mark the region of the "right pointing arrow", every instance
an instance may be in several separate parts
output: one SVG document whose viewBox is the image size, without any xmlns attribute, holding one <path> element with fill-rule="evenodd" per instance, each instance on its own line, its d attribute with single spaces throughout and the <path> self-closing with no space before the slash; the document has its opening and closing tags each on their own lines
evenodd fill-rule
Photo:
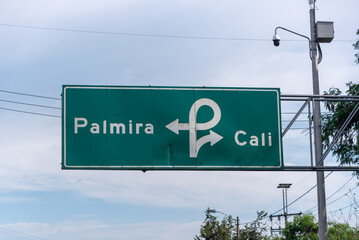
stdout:
<svg viewBox="0 0 359 240">
<path fill-rule="evenodd" d="M 197 153 L 199 150 L 205 143 L 210 142 L 211 147 L 212 146 L 222 139 L 223 137 L 220 135 L 216 133 L 211 130 L 210 129 L 210 134 L 202 137 L 197 141 Z"/>
<path fill-rule="evenodd" d="M 211 130 L 210 131 L 210 136 L 211 146 L 212 146 L 218 142 L 223 138 L 222 136 L 216 133 Z"/>
</svg>

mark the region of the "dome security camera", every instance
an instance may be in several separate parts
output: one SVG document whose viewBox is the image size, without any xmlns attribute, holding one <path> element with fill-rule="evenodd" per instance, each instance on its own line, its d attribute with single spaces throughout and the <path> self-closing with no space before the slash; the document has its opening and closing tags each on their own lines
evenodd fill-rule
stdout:
<svg viewBox="0 0 359 240">
<path fill-rule="evenodd" d="M 280 44 L 280 38 L 277 34 L 273 36 L 273 40 L 274 46 L 278 47 Z"/>
</svg>

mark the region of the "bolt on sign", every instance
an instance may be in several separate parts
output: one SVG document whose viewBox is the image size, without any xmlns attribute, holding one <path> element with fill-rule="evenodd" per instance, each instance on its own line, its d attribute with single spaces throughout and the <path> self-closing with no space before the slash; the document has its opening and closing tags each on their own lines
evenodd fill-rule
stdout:
<svg viewBox="0 0 359 240">
<path fill-rule="evenodd" d="M 73 86 L 64 85 L 62 96 L 62 169 L 112 169 L 135 170 L 271 170 L 283 169 L 281 126 L 280 89 L 272 88 L 202 88 L 180 87 L 133 87 L 111 86 Z"/>
</svg>

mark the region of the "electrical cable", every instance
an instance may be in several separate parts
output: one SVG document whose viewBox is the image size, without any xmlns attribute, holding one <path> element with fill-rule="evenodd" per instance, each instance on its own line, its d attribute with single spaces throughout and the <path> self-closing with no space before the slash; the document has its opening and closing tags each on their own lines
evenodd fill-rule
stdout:
<svg viewBox="0 0 359 240">
<path fill-rule="evenodd" d="M 0 92 L 8 93 L 10 94 L 14 94 L 32 97 L 48 99 L 55 100 L 61 100 L 61 98 L 57 98 L 39 95 L 30 94 L 26 93 L 12 91 L 4 90 L 0 89 Z M 0 101 L 5 102 L 11 103 L 18 104 L 33 106 L 47 108 L 57 109 L 61 110 L 61 108 L 60 107 L 56 107 L 41 105 L 28 103 L 13 101 L 2 99 L 0 99 Z M 33 113 L 25 111 L 18 110 L 12 109 L 10 109 L 0 108 L 4 110 L 15 111 L 22 113 L 28 113 L 37 115 L 41 115 L 45 116 L 49 114 Z M 307 129 L 309 128 L 292 128 L 289 130 L 302 130 Z M 296 120 L 299 122 L 305 122 L 308 120 Z M 59 117 L 61 116 L 48 115 L 51 117 Z M 290 120 L 284 120 L 281 122 L 287 122 Z M 284 114 L 293 114 L 291 113 L 281 113 Z"/>
<path fill-rule="evenodd" d="M 61 98 L 57 98 L 45 96 L 30 94 L 18 92 L 11 91 L 5 90 L 0 89 L 0 92 L 8 93 L 10 94 L 14 94 L 26 96 L 40 98 L 55 100 L 61 100 Z"/>
<path fill-rule="evenodd" d="M 318 41 L 317 45 L 319 53 L 319 54 L 317 61 L 319 65 L 322 60 L 323 55 L 321 47 Z"/>
<path fill-rule="evenodd" d="M 327 204 L 328 205 L 329 205 L 337 201 L 342 198 L 342 197 L 347 196 L 348 193 L 358 187 L 359 185 L 356 185 L 354 188 L 350 189 L 349 190 L 349 191 L 338 198 Z"/>
<path fill-rule="evenodd" d="M 336 199 L 326 204 L 326 206 L 328 206 L 342 198 L 346 196 L 347 196 L 348 193 L 353 190 L 357 188 L 359 185 L 357 185 L 353 188 L 351 189 L 348 189 L 350 190 Z M 315 206 L 305 211 L 306 212 L 311 212 L 317 208 L 317 206 Z M 325 199 L 328 200 L 328 199 L 329 198 Z"/>
<path fill-rule="evenodd" d="M 281 112 L 281 114 L 293 115 L 297 114 L 297 112 Z M 328 112 L 322 111 L 321 113 L 331 114 L 332 113 Z M 302 115 L 309 114 L 308 112 L 303 112 L 301 113 Z"/>
<path fill-rule="evenodd" d="M 335 212 L 341 211 L 354 205 L 356 204 L 354 203 L 351 204 L 342 208 L 339 208 L 339 209 L 328 212 L 331 214 Z"/>
<path fill-rule="evenodd" d="M 6 27 L 19 28 L 31 29 L 44 30 L 53 31 L 72 32 L 81 33 L 98 34 L 113 35 L 117 35 L 137 37 L 144 37 L 167 38 L 186 39 L 209 40 L 216 40 L 237 41 L 271 41 L 271 39 L 249 38 L 222 37 L 211 37 L 193 36 L 177 35 L 155 34 L 134 33 L 122 32 L 100 31 L 89 30 L 75 29 L 65 28 L 45 27 L 25 25 L 12 24 L 0 23 L 0 26 Z M 354 42 L 354 40 L 333 40 L 339 42 Z M 304 41 L 302 40 L 283 40 L 286 41 Z"/>
<path fill-rule="evenodd" d="M 0 235 L 7 237 L 10 239 L 27 240 L 46 240 L 42 238 L 41 238 L 28 234 L 21 233 L 16 231 L 7 229 L 2 227 L 0 227 Z"/>
<path fill-rule="evenodd" d="M 0 230 L 0 235 L 6 238 L 7 239 L 11 239 L 24 240 L 24 238 L 19 238 L 19 237 L 15 235 L 15 236 L 6 232 L 4 232 Z"/>
<path fill-rule="evenodd" d="M 135 33 L 121 32 L 101 31 L 74 29 L 63 28 L 47 27 L 34 26 L 24 25 L 8 24 L 0 23 L 0 26 L 8 27 L 21 28 L 33 29 L 42 30 L 57 31 L 68 32 L 85 33 L 94 34 L 117 35 L 127 36 L 140 37 L 146 37 L 167 38 L 186 39 L 209 40 L 217 40 L 238 41 L 269 41 L 270 39 L 248 38 L 221 37 L 210 37 L 194 36 L 176 35 L 154 34 Z"/>
<path fill-rule="evenodd" d="M 337 193 L 346 185 L 356 176 L 352 176 L 348 181 L 343 184 L 340 188 L 328 197 L 325 199 L 328 200 Z"/>
<path fill-rule="evenodd" d="M 299 200 L 315 188 L 317 187 L 317 184 L 315 185 L 308 190 L 293 201 L 292 202 L 288 204 L 284 207 L 273 213 L 270 215 L 274 215 L 281 211 L 285 208 L 290 206 Z M 332 171 L 326 175 L 324 179 L 325 179 L 333 173 L 333 171 Z"/>
<path fill-rule="evenodd" d="M 49 117 L 60 118 L 62 117 L 58 115 L 46 114 L 40 113 L 27 111 L 19 110 L 8 108 L 0 107 L 1 110 L 5 110 L 15 112 L 30 114 L 35 115 L 44 116 Z"/>
<path fill-rule="evenodd" d="M 294 122 L 303 122 L 307 123 L 309 121 L 307 120 L 297 120 Z M 291 122 L 291 120 L 282 120 L 282 122 Z"/>
<path fill-rule="evenodd" d="M 59 107 L 55 107 L 43 105 L 34 104 L 30 103 L 21 102 L 13 101 L 2 99 L 0 99 L 1 102 L 4 102 L 11 103 L 24 105 L 31 106 L 46 108 L 55 109 L 62 109 Z"/>
</svg>

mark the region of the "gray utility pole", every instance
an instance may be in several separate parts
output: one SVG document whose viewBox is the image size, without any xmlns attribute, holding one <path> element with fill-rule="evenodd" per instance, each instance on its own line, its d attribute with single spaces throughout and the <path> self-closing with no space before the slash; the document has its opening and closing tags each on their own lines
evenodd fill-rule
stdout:
<svg viewBox="0 0 359 240">
<path fill-rule="evenodd" d="M 331 42 L 334 37 L 334 33 L 333 22 L 316 22 L 315 17 L 315 0 L 309 0 L 310 8 L 310 24 L 311 38 L 282 27 L 277 27 L 275 30 L 275 34 L 273 37 L 273 42 L 275 46 L 280 46 L 280 38 L 277 34 L 277 30 L 280 29 L 297 35 L 307 39 L 309 43 L 310 56 L 312 61 L 312 70 L 313 92 L 313 96 L 320 96 L 318 69 L 318 64 L 322 59 L 321 49 L 319 44 L 320 42 L 327 43 Z M 324 171 L 324 166 L 323 162 L 325 157 L 323 158 L 322 140 L 321 125 L 321 118 L 320 101 L 315 99 L 313 101 L 314 135 L 315 160 L 316 164 L 317 184 L 318 217 L 319 225 L 319 240 L 328 240 L 327 219 Z M 318 48 L 320 53 L 318 60 Z"/>
<path fill-rule="evenodd" d="M 239 240 L 239 218 L 237 215 L 236 222 L 236 228 L 237 236 L 237 240 Z"/>
<path fill-rule="evenodd" d="M 319 240 L 328 240 L 327 219 L 326 203 L 325 186 L 324 171 L 317 171 L 317 194 L 318 210 L 319 232 Z M 318 64 L 317 45 L 318 41 L 317 36 L 317 27 L 315 19 L 315 0 L 310 0 L 311 5 L 310 14 L 310 20 L 311 40 L 310 44 L 311 50 L 312 70 L 313 84 L 313 95 L 320 95 L 319 85 Z M 323 166 L 322 155 L 323 157 L 322 143 L 321 122 L 321 118 L 320 101 L 314 101 L 313 106 L 314 130 L 314 136 L 315 156 L 316 166 Z"/>
</svg>

